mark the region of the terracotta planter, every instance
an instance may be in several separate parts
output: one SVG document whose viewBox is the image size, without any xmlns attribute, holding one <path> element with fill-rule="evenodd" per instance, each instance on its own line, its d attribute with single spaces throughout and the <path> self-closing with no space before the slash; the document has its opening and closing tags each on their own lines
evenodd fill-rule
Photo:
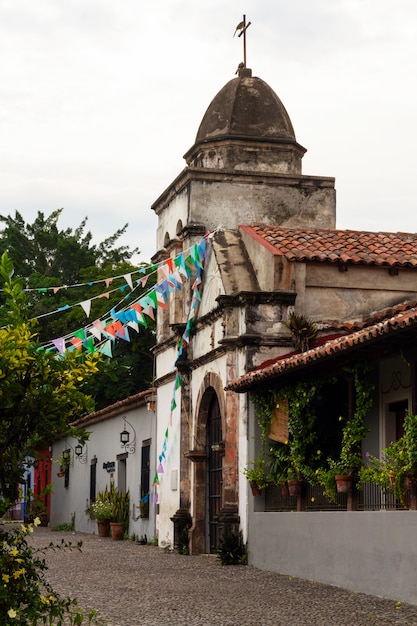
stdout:
<svg viewBox="0 0 417 626">
<path fill-rule="evenodd" d="M 110 522 L 111 535 L 113 540 L 122 540 L 124 536 L 124 526 L 123 522 Z"/>
<path fill-rule="evenodd" d="M 261 495 L 261 491 L 258 486 L 256 482 L 251 481 L 249 484 L 252 492 L 252 494 L 254 497 L 259 496 Z"/>
<path fill-rule="evenodd" d="M 283 483 L 281 483 L 281 492 L 283 496 L 288 496 L 289 494 L 289 488 L 287 482 Z"/>
<path fill-rule="evenodd" d="M 110 522 L 107 520 L 97 520 L 98 536 L 101 537 L 108 537 L 110 532 Z"/>
<path fill-rule="evenodd" d="M 302 480 L 295 479 L 293 480 L 289 480 L 287 481 L 288 485 L 289 495 L 292 496 L 297 496 L 301 495 L 303 482 Z"/>
<path fill-rule="evenodd" d="M 353 480 L 351 476 L 347 475 L 336 475 L 335 478 L 336 484 L 336 488 L 338 493 L 348 493 L 352 490 L 352 486 Z"/>
</svg>

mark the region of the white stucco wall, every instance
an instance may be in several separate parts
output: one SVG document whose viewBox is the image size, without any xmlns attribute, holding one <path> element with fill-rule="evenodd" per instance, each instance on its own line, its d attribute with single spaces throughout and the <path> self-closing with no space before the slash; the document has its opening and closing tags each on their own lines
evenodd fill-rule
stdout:
<svg viewBox="0 0 417 626">
<path fill-rule="evenodd" d="M 81 532 L 96 532 L 96 522 L 88 519 L 85 512 L 90 503 L 90 473 L 92 460 L 96 460 L 96 492 L 101 491 L 112 482 L 117 486 L 119 478 L 117 456 L 125 452 L 120 443 L 120 433 L 124 428 L 123 415 L 129 421 L 136 434 L 135 452 L 130 451 L 126 460 L 126 487 L 130 492 L 130 513 L 129 534 L 141 535 L 146 534 L 149 540 L 155 536 L 155 508 L 150 499 L 149 519 L 138 519 L 139 511 L 141 468 L 141 450 L 143 441 L 151 440 L 150 476 L 151 486 L 155 470 L 156 415 L 144 406 L 128 411 L 123 411 L 118 415 L 86 426 L 86 430 L 91 433 L 84 451 L 88 453 L 84 463 L 73 453 L 78 441 L 70 437 L 58 441 L 53 445 L 52 458 L 58 460 L 61 452 L 68 447 L 71 451 L 71 463 L 69 473 L 69 486 L 65 489 L 64 478 L 56 477 L 60 465 L 54 462 L 52 471 L 53 493 L 51 500 L 50 526 L 54 526 L 63 522 L 69 522 L 74 512 L 76 529 Z M 115 471 L 109 472 L 106 468 L 106 463 L 114 463 Z M 135 434 L 131 431 L 131 443 Z M 128 424 L 126 429 L 130 431 Z"/>
<path fill-rule="evenodd" d="M 165 434 L 168 430 L 167 447 L 162 463 L 163 473 L 158 473 L 159 483 L 157 487 L 158 501 L 156 521 L 156 529 L 160 546 L 173 546 L 173 523 L 170 519 L 178 509 L 180 504 L 180 422 L 181 388 L 177 389 L 175 393 L 175 399 L 177 407 L 171 414 L 170 409 L 174 391 L 174 380 L 158 388 L 158 425 L 156 459 L 156 468 L 158 469 L 159 457 L 162 453 L 165 439 Z"/>
</svg>

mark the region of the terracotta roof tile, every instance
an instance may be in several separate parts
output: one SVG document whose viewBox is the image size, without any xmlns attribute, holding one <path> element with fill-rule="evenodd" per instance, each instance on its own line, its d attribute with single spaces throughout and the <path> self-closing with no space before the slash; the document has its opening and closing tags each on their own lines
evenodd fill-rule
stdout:
<svg viewBox="0 0 417 626">
<path fill-rule="evenodd" d="M 365 328 L 375 324 L 380 321 L 392 317 L 397 314 L 417 307 L 417 301 L 415 300 L 403 302 L 391 307 L 387 307 L 381 310 L 372 312 L 366 317 L 356 320 L 352 320 L 340 322 L 341 321 L 327 321 L 321 324 L 322 328 L 327 331 L 331 329 L 335 331 L 346 331 L 351 332 Z"/>
<path fill-rule="evenodd" d="M 303 353 L 291 354 L 281 357 L 274 362 L 268 361 L 268 363 L 246 374 L 226 387 L 237 392 L 244 392 L 250 388 L 286 373 L 306 366 L 307 364 L 320 361 L 350 350 L 359 344 L 364 344 L 376 338 L 396 333 L 400 330 L 415 327 L 417 330 L 417 308 L 413 307 L 360 330 L 328 341 Z"/>
<path fill-rule="evenodd" d="M 270 245 L 275 249 L 275 253 L 282 255 L 292 261 L 306 262 L 311 261 L 348 263 L 371 265 L 394 266 L 417 266 L 417 233 L 396 233 L 310 228 L 287 228 L 279 226 L 260 224 L 255 224 L 251 226 L 240 226 L 244 231 L 260 241 Z"/>
</svg>

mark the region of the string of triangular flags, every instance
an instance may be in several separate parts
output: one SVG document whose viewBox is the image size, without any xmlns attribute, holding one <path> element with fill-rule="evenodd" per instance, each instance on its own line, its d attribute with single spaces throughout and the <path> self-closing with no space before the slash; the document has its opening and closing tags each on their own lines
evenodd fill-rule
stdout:
<svg viewBox="0 0 417 626">
<path fill-rule="evenodd" d="M 93 287 L 94 285 L 103 284 L 108 288 L 113 282 L 119 279 L 124 279 L 129 286 L 131 286 L 133 282 L 133 276 L 138 273 L 145 274 L 150 268 L 151 272 L 157 269 L 158 265 L 156 264 L 151 265 L 147 264 L 143 264 L 141 267 L 128 273 L 116 276 L 112 276 L 83 283 L 78 283 L 43 287 L 25 288 L 21 290 L 26 293 L 37 293 L 39 294 L 51 292 L 56 295 L 59 291 L 83 287 Z M 5 290 L 0 289 L 0 293 Z M 142 279 L 137 279 L 136 282 L 137 282 Z"/>
<path fill-rule="evenodd" d="M 155 320 L 155 312 L 157 308 L 168 308 L 169 294 L 177 290 L 182 290 L 183 280 L 188 280 L 194 272 L 196 276 L 193 287 L 193 295 L 191 310 L 195 310 L 200 297 L 197 287 L 201 282 L 201 275 L 205 259 L 207 255 L 207 241 L 211 234 L 207 234 L 199 242 L 173 258 L 169 258 L 157 267 L 158 280 L 157 284 L 130 304 L 118 311 L 114 307 L 107 315 L 111 318 L 97 319 L 91 324 L 68 335 L 54 339 L 42 348 L 56 349 L 63 355 L 67 350 L 84 349 L 90 353 L 99 352 L 107 356 L 112 357 L 112 343 L 117 339 L 129 340 L 129 327 L 139 333 L 139 325 L 147 327 L 147 318 Z M 189 318 L 180 344 L 180 348 L 189 337 L 191 325 Z"/>
<path fill-rule="evenodd" d="M 202 277 L 204 266 L 204 261 L 207 256 L 207 238 L 205 238 L 205 242 L 200 249 L 201 255 L 201 263 L 198 267 L 197 274 L 192 287 L 193 291 L 191 303 L 186 325 L 184 332 L 178 344 L 177 361 L 190 341 L 191 331 L 198 310 L 198 306 L 201 301 L 201 293 Z M 168 446 L 169 428 L 172 427 L 173 413 L 177 407 L 177 393 L 182 385 L 182 379 L 177 370 L 174 383 L 170 407 L 169 426 L 165 429 L 164 439 L 161 451 L 158 457 L 158 464 L 152 485 L 153 502 L 155 505 L 158 501 L 158 493 L 157 488 L 160 483 L 160 475 L 164 474 L 164 464 L 166 460 Z"/>
</svg>

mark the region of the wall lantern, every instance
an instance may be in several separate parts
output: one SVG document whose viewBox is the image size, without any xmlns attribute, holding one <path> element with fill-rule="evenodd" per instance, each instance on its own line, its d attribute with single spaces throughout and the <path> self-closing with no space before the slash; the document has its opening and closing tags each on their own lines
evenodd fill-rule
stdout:
<svg viewBox="0 0 417 626">
<path fill-rule="evenodd" d="M 66 462 L 70 461 L 71 456 L 71 452 L 70 449 L 64 449 L 62 453 L 62 457 Z"/>
<path fill-rule="evenodd" d="M 121 443 L 125 446 L 129 443 L 130 437 L 130 436 L 129 432 L 125 429 L 120 433 L 120 439 Z"/>
<path fill-rule="evenodd" d="M 87 445 L 85 445 L 85 451 L 83 450 L 83 446 L 79 443 L 74 447 L 74 452 L 77 458 L 80 463 L 84 464 L 87 462 L 88 450 Z"/>
<path fill-rule="evenodd" d="M 136 448 L 136 434 L 134 428 L 126 418 L 127 417 L 123 417 L 124 423 L 124 430 L 120 433 L 120 437 L 121 447 L 126 451 L 133 454 Z"/>
</svg>

